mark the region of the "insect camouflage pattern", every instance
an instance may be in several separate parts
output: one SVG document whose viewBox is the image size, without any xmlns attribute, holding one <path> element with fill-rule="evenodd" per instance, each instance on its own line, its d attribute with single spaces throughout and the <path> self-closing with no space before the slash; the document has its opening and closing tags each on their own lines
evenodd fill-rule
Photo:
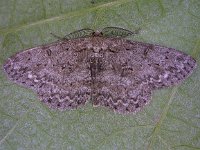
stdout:
<svg viewBox="0 0 200 150">
<path fill-rule="evenodd" d="M 154 90 L 179 84 L 181 82 L 190 75 L 196 66 L 196 61 L 190 56 L 180 51 L 162 46 L 127 40 L 123 38 L 129 35 L 136 34 L 136 32 L 132 32 L 125 29 L 114 27 L 106 27 L 101 32 L 88 29 L 84 29 L 76 31 L 66 36 L 57 42 L 29 49 L 18 53 L 8 59 L 4 65 L 4 69 L 9 79 L 20 85 L 30 88 L 38 94 L 40 100 L 52 108 L 63 110 L 73 109 L 85 104 L 89 99 L 94 106 L 103 106 L 108 107 L 116 112 L 124 114 L 137 112 L 150 102 L 152 90 Z"/>
</svg>

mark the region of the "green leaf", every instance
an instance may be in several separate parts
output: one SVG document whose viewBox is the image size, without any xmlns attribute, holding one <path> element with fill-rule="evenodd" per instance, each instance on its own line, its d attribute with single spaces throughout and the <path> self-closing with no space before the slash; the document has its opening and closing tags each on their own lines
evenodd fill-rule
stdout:
<svg viewBox="0 0 200 150">
<path fill-rule="evenodd" d="M 49 109 L 39 101 L 35 93 L 29 90 L 19 86 L 9 81 L 1 68 L 0 73 L 0 149 L 35 149 L 33 150 L 51 149 L 140 149 L 164 150 L 179 149 L 191 150 L 200 148 L 200 82 L 200 70 L 199 66 L 190 77 L 182 84 L 176 87 L 155 91 L 152 98 L 150 105 L 146 106 L 144 110 L 134 115 L 120 115 L 102 107 L 94 108 L 89 104 L 77 110 L 61 112 Z M 163 45 L 181 50 L 193 56 L 199 65 L 200 59 L 200 0 L 141 0 L 102 0 L 0 0 L 0 62 L 1 66 L 7 58 L 19 51 L 28 48 L 51 42 L 56 40 L 49 33 L 54 33 L 58 35 L 63 36 L 73 31 L 84 28 L 101 29 L 107 26 L 116 26 L 125 28 L 133 31 L 141 27 L 141 33 L 129 39 L 140 41 Z"/>
</svg>

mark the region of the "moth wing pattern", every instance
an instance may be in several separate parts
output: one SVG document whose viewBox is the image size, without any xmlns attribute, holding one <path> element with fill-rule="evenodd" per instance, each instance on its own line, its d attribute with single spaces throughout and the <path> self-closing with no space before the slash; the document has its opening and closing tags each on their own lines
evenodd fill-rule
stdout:
<svg viewBox="0 0 200 150">
<path fill-rule="evenodd" d="M 52 44 L 48 45 L 41 46 L 26 50 L 18 53 L 7 60 L 3 67 L 9 79 L 20 85 L 30 88 L 36 92 L 39 96 L 40 100 L 52 108 L 57 108 L 61 110 L 70 109 L 76 108 L 81 105 L 84 105 L 90 97 L 90 88 L 87 84 L 87 80 L 89 80 L 89 74 L 85 68 L 85 64 L 79 67 L 77 67 L 80 56 L 76 55 L 71 48 L 69 41 L 63 41 L 59 42 L 56 42 Z"/>
<path fill-rule="evenodd" d="M 48 105 L 49 107 L 61 110 L 76 108 L 84 104 L 91 99 L 94 106 L 104 106 L 122 114 L 134 113 L 140 110 L 150 102 L 152 91 L 158 89 L 168 87 L 179 84 L 188 77 L 197 66 L 196 61 L 190 56 L 178 50 L 158 45 L 127 40 L 122 38 L 130 35 L 137 34 L 138 30 L 134 32 L 122 28 L 114 27 L 107 27 L 102 30 L 94 32 L 92 29 L 84 29 L 78 30 L 67 35 L 58 42 L 29 49 L 18 53 L 8 59 L 4 65 L 4 69 L 9 79 L 20 85 L 30 88 L 37 93 L 41 101 Z"/>
<path fill-rule="evenodd" d="M 141 69 L 138 73 L 139 77 L 145 82 L 149 84 L 152 89 L 158 89 L 172 86 L 177 85 L 187 78 L 193 71 L 196 67 L 197 66 L 196 61 L 195 59 L 194 59 L 190 56 L 180 51 L 173 48 L 164 47 L 164 46 L 150 44 L 146 43 L 137 42 L 133 42 L 132 41 L 133 45 L 137 45 L 137 50 L 136 50 L 138 57 L 139 57 L 137 61 L 141 64 L 142 68 Z"/>
<path fill-rule="evenodd" d="M 196 61 L 190 56 L 182 52 L 175 49 L 157 45 L 126 40 L 124 40 L 121 44 L 116 47 L 121 48 L 115 53 L 107 52 L 109 62 L 108 62 L 104 72 L 99 76 L 101 76 L 99 80 L 100 82 L 96 100 L 93 102 L 94 106 L 103 106 L 108 107 L 117 112 L 123 114 L 134 113 L 138 111 L 151 101 L 151 94 L 153 90 L 171 86 L 176 85 L 180 83 L 186 78 L 190 75 L 196 66 Z"/>
</svg>

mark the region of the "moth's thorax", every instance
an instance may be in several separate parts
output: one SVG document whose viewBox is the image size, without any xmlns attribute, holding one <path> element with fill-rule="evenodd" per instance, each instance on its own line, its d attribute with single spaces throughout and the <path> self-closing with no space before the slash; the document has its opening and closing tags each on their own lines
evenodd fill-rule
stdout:
<svg viewBox="0 0 200 150">
<path fill-rule="evenodd" d="M 95 36 L 87 40 L 92 41 L 93 42 L 89 42 L 86 46 L 87 46 L 86 49 L 90 50 L 90 52 L 88 56 L 89 62 L 90 73 L 93 80 L 95 80 L 97 76 L 103 69 L 102 66 L 103 55 L 108 48 L 108 46 L 105 42 L 101 36 L 98 36 L 100 33 L 97 32 L 93 33 L 97 35 L 93 35 Z"/>
<path fill-rule="evenodd" d="M 102 37 L 92 37 L 87 39 L 86 49 L 91 50 L 95 53 L 99 53 L 98 52 L 107 50 L 109 47 L 109 45 L 106 41 L 105 43 L 105 39 Z"/>
</svg>

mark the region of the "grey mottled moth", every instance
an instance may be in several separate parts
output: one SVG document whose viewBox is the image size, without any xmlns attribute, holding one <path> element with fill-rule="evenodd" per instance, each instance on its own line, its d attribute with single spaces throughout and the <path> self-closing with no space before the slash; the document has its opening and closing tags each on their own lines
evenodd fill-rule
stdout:
<svg viewBox="0 0 200 150">
<path fill-rule="evenodd" d="M 138 32 L 132 32 L 123 28 L 111 27 L 107 27 L 100 31 L 94 31 L 90 29 L 84 29 L 73 32 L 56 42 L 28 49 L 18 53 L 8 59 L 3 66 L 8 78 L 16 83 L 31 89 L 38 94 L 40 100 L 52 108 L 63 110 L 73 109 L 85 104 L 87 101 L 91 100 L 94 106 L 103 106 L 108 107 L 117 112 L 123 114 L 130 113 L 134 113 L 138 111 L 150 102 L 152 90 L 173 86 L 179 84 L 189 76 L 197 65 L 195 60 L 190 56 L 182 52 L 175 49 L 153 44 L 133 41 L 125 39 L 126 36 L 135 34 Z"/>
</svg>

